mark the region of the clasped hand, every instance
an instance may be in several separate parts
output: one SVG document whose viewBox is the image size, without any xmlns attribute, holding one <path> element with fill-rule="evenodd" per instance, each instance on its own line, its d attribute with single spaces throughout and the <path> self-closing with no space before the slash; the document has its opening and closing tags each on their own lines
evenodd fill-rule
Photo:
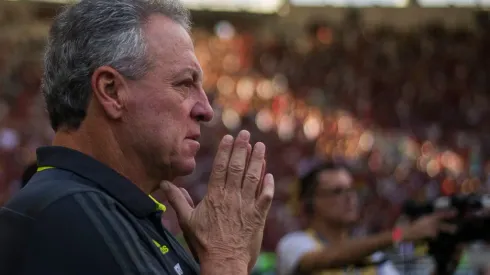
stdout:
<svg viewBox="0 0 490 275">
<path fill-rule="evenodd" d="M 241 131 L 235 140 L 229 135 L 225 136 L 220 143 L 214 162 L 206 196 L 202 200 L 195 208 L 186 191 L 168 182 L 164 182 L 161 187 L 165 192 L 169 202 L 176 211 L 180 225 L 190 246 L 200 261 L 201 265 L 210 263 L 217 264 L 231 262 L 235 265 L 245 266 L 249 272 L 254 265 L 260 251 L 266 218 L 271 204 L 274 192 L 274 180 L 272 174 L 265 174 L 265 144 L 257 142 L 252 149 L 249 132 Z"/>
</svg>

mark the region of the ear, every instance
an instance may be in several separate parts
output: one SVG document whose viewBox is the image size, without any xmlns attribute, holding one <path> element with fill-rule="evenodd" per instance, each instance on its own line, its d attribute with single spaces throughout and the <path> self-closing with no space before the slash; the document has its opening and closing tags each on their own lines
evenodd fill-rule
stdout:
<svg viewBox="0 0 490 275">
<path fill-rule="evenodd" d="M 91 80 L 91 84 L 94 96 L 100 104 L 106 115 L 112 119 L 121 119 L 124 108 L 124 99 L 127 92 L 127 87 L 126 82 L 121 74 L 111 67 L 103 66 L 96 69 L 92 75 Z"/>
</svg>

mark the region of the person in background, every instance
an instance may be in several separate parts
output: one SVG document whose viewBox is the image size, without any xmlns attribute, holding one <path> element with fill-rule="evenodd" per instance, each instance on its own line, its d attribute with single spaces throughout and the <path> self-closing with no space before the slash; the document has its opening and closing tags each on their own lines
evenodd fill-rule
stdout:
<svg viewBox="0 0 490 275">
<path fill-rule="evenodd" d="M 443 223 L 444 219 L 452 217 L 455 213 L 438 213 L 423 217 L 406 227 L 397 227 L 390 231 L 371 236 L 355 239 L 350 236 L 351 231 L 359 218 L 358 196 L 353 188 L 353 177 L 346 167 L 332 163 L 324 163 L 314 169 L 300 180 L 299 197 L 303 212 L 307 215 L 308 225 L 307 230 L 290 233 L 283 237 L 276 247 L 278 275 L 309 274 L 352 274 L 395 275 L 399 273 L 394 266 L 380 251 L 397 245 L 404 241 L 413 241 L 436 237 L 444 226 L 449 230 L 450 226 Z"/>
</svg>

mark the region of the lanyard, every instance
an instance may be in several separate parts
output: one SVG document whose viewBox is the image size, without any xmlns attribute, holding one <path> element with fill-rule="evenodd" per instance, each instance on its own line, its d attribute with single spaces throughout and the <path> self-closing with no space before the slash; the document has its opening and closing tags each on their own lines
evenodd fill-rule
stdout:
<svg viewBox="0 0 490 275">
<path fill-rule="evenodd" d="M 163 204 L 157 201 L 153 196 L 149 195 L 148 195 L 150 199 L 154 202 L 156 206 L 156 210 L 159 211 L 165 212 L 166 210 L 166 206 Z M 46 170 L 53 169 L 56 167 L 48 166 L 42 166 L 37 168 L 37 172 L 45 171 Z"/>
</svg>

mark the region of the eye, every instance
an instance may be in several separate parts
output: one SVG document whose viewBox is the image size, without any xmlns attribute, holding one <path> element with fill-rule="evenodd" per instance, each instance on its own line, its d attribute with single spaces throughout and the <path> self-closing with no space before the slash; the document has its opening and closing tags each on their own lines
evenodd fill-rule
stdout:
<svg viewBox="0 0 490 275">
<path fill-rule="evenodd" d="M 185 80 L 179 83 L 179 86 L 187 88 L 190 88 L 194 86 L 195 84 L 193 79 L 188 79 L 186 80 Z"/>
</svg>

